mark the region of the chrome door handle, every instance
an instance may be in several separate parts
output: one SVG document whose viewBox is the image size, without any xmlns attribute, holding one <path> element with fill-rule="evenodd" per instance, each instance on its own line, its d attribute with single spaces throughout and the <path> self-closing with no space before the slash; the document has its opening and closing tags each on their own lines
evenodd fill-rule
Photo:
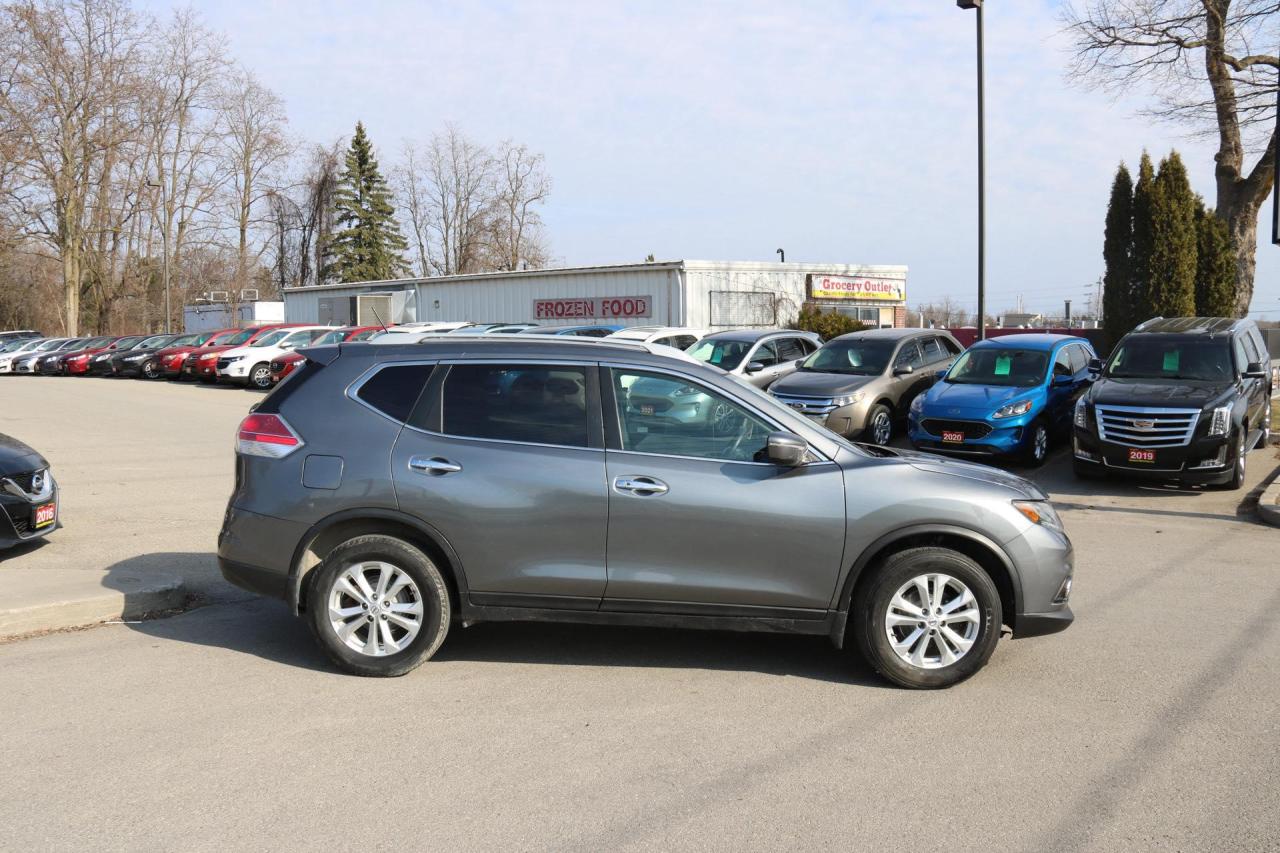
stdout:
<svg viewBox="0 0 1280 853">
<path fill-rule="evenodd" d="M 653 496 L 666 494 L 669 490 L 668 486 L 660 480 L 646 476 L 621 476 L 614 479 L 613 486 L 616 491 L 633 493 L 639 496 Z"/>
<path fill-rule="evenodd" d="M 414 456 L 409 459 L 408 466 L 412 470 L 437 476 L 452 473 L 461 472 L 462 465 L 440 457 L 434 457 Z"/>
</svg>

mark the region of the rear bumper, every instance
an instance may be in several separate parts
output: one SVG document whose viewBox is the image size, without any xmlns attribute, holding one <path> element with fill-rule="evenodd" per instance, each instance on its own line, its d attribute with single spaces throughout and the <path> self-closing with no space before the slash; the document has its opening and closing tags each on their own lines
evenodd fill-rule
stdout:
<svg viewBox="0 0 1280 853">
<path fill-rule="evenodd" d="M 287 574 L 282 574 L 273 570 L 219 557 L 218 562 L 222 576 L 229 582 L 238 587 L 259 595 L 284 600 L 288 598 L 289 579 Z"/>
<path fill-rule="evenodd" d="M 292 588 L 290 574 L 295 549 L 308 528 L 304 524 L 254 513 L 231 506 L 227 509 L 218 539 L 218 562 L 223 575 L 230 583 L 258 594 L 289 600 Z"/>
</svg>

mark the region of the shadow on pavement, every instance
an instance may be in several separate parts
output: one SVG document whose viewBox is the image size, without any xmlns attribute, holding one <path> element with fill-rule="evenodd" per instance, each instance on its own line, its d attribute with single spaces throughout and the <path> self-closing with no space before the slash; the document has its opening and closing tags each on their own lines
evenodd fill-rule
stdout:
<svg viewBox="0 0 1280 853">
<path fill-rule="evenodd" d="M 836 650 L 825 636 L 807 636 L 518 622 L 514 623 L 484 623 L 466 629 L 455 623 L 434 659 L 439 661 L 532 664 L 567 666 L 676 668 L 743 671 L 884 688 L 888 685 L 850 651 Z M 175 616 L 127 623 L 130 629 L 157 639 L 225 649 L 259 657 L 273 662 L 318 671 L 335 671 L 313 639 L 305 619 L 294 617 L 282 603 L 245 593 L 243 598 L 211 604 Z M 174 567 L 185 560 L 209 560 L 209 554 L 156 553 L 121 561 L 110 569 L 103 585 L 126 591 L 139 578 L 154 573 L 175 574 Z"/>
</svg>

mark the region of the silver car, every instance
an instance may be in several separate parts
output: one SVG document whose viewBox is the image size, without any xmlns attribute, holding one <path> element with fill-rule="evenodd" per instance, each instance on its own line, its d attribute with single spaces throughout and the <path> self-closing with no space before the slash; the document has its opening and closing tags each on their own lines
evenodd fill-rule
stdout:
<svg viewBox="0 0 1280 853">
<path fill-rule="evenodd" d="M 772 329 L 768 330 L 743 329 L 719 332 L 709 335 L 687 350 L 692 357 L 740 378 L 758 388 L 765 389 L 778 380 L 794 371 L 801 362 L 822 345 L 822 339 L 814 333 L 801 331 Z"/>
<path fill-rule="evenodd" d="M 223 576 L 245 588 L 284 599 L 307 619 L 321 647 L 340 668 L 361 675 L 401 676 L 433 656 L 451 628 L 498 620 L 558 621 L 815 634 L 856 651 L 891 682 L 915 688 L 948 687 L 983 668 L 1006 625 L 1017 638 L 1063 630 L 1073 619 L 1068 603 L 1073 573 L 1072 545 L 1045 494 L 1031 482 L 992 468 L 924 454 L 853 445 L 755 389 L 676 351 L 647 344 L 531 336 L 462 339 L 421 333 L 387 344 L 351 343 L 302 349 L 305 361 L 243 420 L 237 438 L 237 476 L 217 546 Z M 706 416 L 671 416 L 693 398 L 715 408 Z"/>
</svg>

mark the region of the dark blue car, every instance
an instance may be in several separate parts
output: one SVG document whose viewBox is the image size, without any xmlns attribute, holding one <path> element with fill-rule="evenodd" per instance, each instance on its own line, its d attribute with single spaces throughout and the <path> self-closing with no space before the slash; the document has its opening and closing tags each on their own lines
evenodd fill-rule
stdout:
<svg viewBox="0 0 1280 853">
<path fill-rule="evenodd" d="M 1045 334 L 1017 334 L 979 341 L 961 355 L 936 385 L 914 399 L 910 409 L 908 434 L 913 446 L 923 450 L 977 457 L 1014 457 L 1030 465 L 1043 464 L 1052 438 L 1069 435 L 1075 400 L 1093 379 L 1087 363 L 1097 356 L 1086 338 Z"/>
</svg>

